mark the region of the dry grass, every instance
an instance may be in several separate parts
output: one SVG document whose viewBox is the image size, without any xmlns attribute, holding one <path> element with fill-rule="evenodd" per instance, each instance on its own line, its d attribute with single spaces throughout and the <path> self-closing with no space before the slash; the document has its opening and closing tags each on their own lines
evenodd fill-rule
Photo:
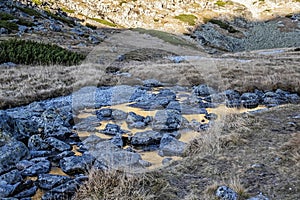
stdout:
<svg viewBox="0 0 300 200">
<path fill-rule="evenodd" d="M 76 194 L 74 199 L 83 200 L 90 200 L 103 199 L 107 200 L 111 199 L 126 200 L 130 199 L 135 200 L 142 200 L 151 199 L 154 197 L 151 195 L 147 195 L 148 191 L 144 188 L 144 184 L 148 184 L 149 178 L 144 174 L 131 174 L 121 171 L 116 171 L 112 170 L 108 171 L 102 171 L 92 170 L 89 174 L 89 179 L 79 190 Z"/>
<path fill-rule="evenodd" d="M 295 165 L 300 166 L 300 132 L 296 132 L 298 133 L 294 133 L 290 139 L 285 143 L 282 145 L 281 149 L 284 155 L 288 156 L 295 164 Z"/>
</svg>

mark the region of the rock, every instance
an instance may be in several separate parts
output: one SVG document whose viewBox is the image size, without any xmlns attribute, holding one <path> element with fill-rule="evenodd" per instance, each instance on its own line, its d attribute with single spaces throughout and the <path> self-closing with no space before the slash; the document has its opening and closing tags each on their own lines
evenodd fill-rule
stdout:
<svg viewBox="0 0 300 200">
<path fill-rule="evenodd" d="M 46 160 L 42 160 L 38 162 L 30 166 L 31 167 L 26 168 L 21 172 L 23 176 L 35 176 L 39 174 L 49 173 L 47 172 L 49 172 L 51 168 L 51 164 L 50 161 Z"/>
<path fill-rule="evenodd" d="M 12 185 L 17 183 L 18 182 L 22 181 L 23 177 L 22 179 L 21 173 L 17 170 L 14 170 L 10 171 L 0 176 L 0 182 L 3 181 L 4 181 L 8 184 L 11 184 Z"/>
<path fill-rule="evenodd" d="M 100 44 L 101 41 L 96 37 L 92 35 L 91 34 L 88 38 L 89 41 L 93 44 Z"/>
<path fill-rule="evenodd" d="M 41 135 L 33 135 L 29 138 L 28 143 L 28 148 L 31 150 L 46 150 L 50 147 L 49 146 L 40 136 Z"/>
<path fill-rule="evenodd" d="M 0 129 L 0 147 L 8 143 L 12 140 L 12 136 L 9 134 L 5 132 L 2 132 Z"/>
<path fill-rule="evenodd" d="M 19 161 L 28 157 L 29 156 L 29 152 L 27 148 L 24 143 L 17 141 L 12 141 L 0 147 L 0 174 L 2 174 L 9 171 L 10 170 L 15 167 L 15 166 Z"/>
<path fill-rule="evenodd" d="M 100 130 L 100 132 L 108 135 L 114 135 L 121 134 L 125 133 L 125 131 L 121 129 L 119 125 L 113 124 L 108 123 L 105 128 L 104 130 Z"/>
<path fill-rule="evenodd" d="M 254 93 L 243 93 L 240 98 L 241 100 L 242 105 L 246 108 L 253 109 L 251 108 L 256 108 L 259 104 L 259 100 L 258 96 Z"/>
<path fill-rule="evenodd" d="M 70 180 L 71 180 L 71 178 L 67 176 L 58 175 L 48 174 L 39 174 L 38 177 L 37 181 L 40 188 L 47 190 L 49 190 L 62 184 Z"/>
<path fill-rule="evenodd" d="M 70 157 L 75 155 L 76 154 L 72 151 L 65 151 L 63 152 L 62 152 L 58 154 L 52 158 L 52 161 L 57 162 L 66 157 Z"/>
<path fill-rule="evenodd" d="M 205 97 L 204 100 L 211 103 L 223 103 L 227 97 L 224 93 L 216 93 L 214 94 L 210 94 L 210 95 Z"/>
<path fill-rule="evenodd" d="M 210 120 L 216 120 L 218 117 L 218 115 L 214 113 L 207 113 L 204 117 L 205 119 Z"/>
<path fill-rule="evenodd" d="M 109 121 L 107 120 L 112 120 L 112 109 L 106 108 L 99 110 L 96 111 L 96 115 L 99 120 L 104 120 Z"/>
<path fill-rule="evenodd" d="M 242 103 L 241 104 L 241 100 L 237 99 L 233 99 L 235 100 L 226 100 L 226 104 L 225 102 L 226 107 L 231 108 L 237 108 L 241 107 Z"/>
<path fill-rule="evenodd" d="M 169 135 L 165 134 L 162 138 L 160 143 L 159 150 L 158 154 L 161 156 L 182 156 L 185 148 L 186 147 L 186 143 L 180 141 L 173 137 Z"/>
<path fill-rule="evenodd" d="M 0 30 L 0 34 L 8 34 L 9 33 L 8 29 L 1 27 Z"/>
<path fill-rule="evenodd" d="M 111 115 L 114 120 L 125 120 L 127 117 L 127 113 L 121 110 L 113 110 L 112 113 L 112 115 Z"/>
<path fill-rule="evenodd" d="M 139 162 L 142 166 L 147 167 L 153 166 L 152 165 L 152 163 L 144 160 L 139 160 Z"/>
<path fill-rule="evenodd" d="M 208 96 L 212 94 L 214 94 L 217 92 L 214 89 L 206 85 L 198 85 L 200 86 L 196 86 L 193 91 L 194 94 L 198 96 L 202 96 L 204 97 Z"/>
<path fill-rule="evenodd" d="M 202 108 L 216 108 L 218 104 L 209 102 L 205 102 L 201 100 L 199 100 L 199 107 Z"/>
<path fill-rule="evenodd" d="M 113 144 L 109 141 L 105 141 L 99 143 L 95 146 L 89 149 L 89 153 L 93 156 L 104 165 L 108 167 L 109 168 L 119 169 L 120 168 L 128 169 L 139 168 L 144 168 L 139 161 L 142 160 L 141 156 L 137 153 L 131 152 L 121 149 Z"/>
<path fill-rule="evenodd" d="M 52 156 L 55 152 L 48 150 L 42 150 L 40 151 L 30 151 L 30 156 L 33 158 L 41 157 L 45 157 Z"/>
<path fill-rule="evenodd" d="M 170 158 L 164 158 L 162 161 L 162 165 L 167 165 L 174 159 Z"/>
<path fill-rule="evenodd" d="M 37 186 L 32 186 L 31 188 L 23 190 L 23 191 L 13 196 L 16 198 L 21 199 L 23 199 L 29 197 L 30 197 L 34 196 L 37 191 L 38 187 L 37 189 Z"/>
<path fill-rule="evenodd" d="M 222 93 L 225 94 L 227 100 L 231 100 L 240 99 L 240 95 L 238 91 L 234 90 L 226 90 Z"/>
<path fill-rule="evenodd" d="M 300 102 L 300 98 L 298 94 L 290 94 L 286 95 L 287 98 L 289 103 L 295 104 L 299 104 Z"/>
<path fill-rule="evenodd" d="M 92 166 L 95 160 L 95 158 L 89 154 L 84 154 L 81 156 L 74 156 L 63 158 L 60 162 L 60 166 L 63 172 L 70 175 L 84 173 L 88 172 L 88 171 Z"/>
<path fill-rule="evenodd" d="M 136 146 L 142 146 L 155 145 L 159 145 L 160 142 L 162 137 L 163 137 L 163 134 L 159 132 L 153 131 L 147 131 L 143 132 L 138 132 L 132 136 L 130 142 L 131 140 L 131 145 Z"/>
<path fill-rule="evenodd" d="M 42 196 L 42 200 L 46 200 L 61 199 L 71 199 L 71 198 L 75 193 L 79 187 L 80 184 L 81 183 L 75 180 L 71 180 L 58 186 L 49 191 Z"/>
<path fill-rule="evenodd" d="M 269 198 L 265 196 L 261 193 L 253 197 L 246 199 L 249 200 L 269 200 Z"/>
<path fill-rule="evenodd" d="M 46 142 L 56 150 L 61 152 L 69 150 L 73 149 L 72 148 L 70 145 L 64 142 L 53 137 L 49 137 L 45 139 L 45 143 Z"/>
<path fill-rule="evenodd" d="M 123 139 L 121 134 L 118 134 L 116 135 L 110 140 L 112 144 L 116 145 L 118 147 L 122 148 L 124 145 Z"/>
<path fill-rule="evenodd" d="M 158 131 L 175 131 L 179 129 L 184 128 L 187 123 L 187 121 L 185 118 L 181 116 L 180 112 L 176 110 L 160 110 L 158 111 L 157 111 L 153 120 L 152 127 L 153 130 Z"/>
<path fill-rule="evenodd" d="M 160 87 L 164 85 L 159 81 L 155 79 L 147 79 L 149 80 L 144 80 L 143 82 L 143 86 L 148 87 Z"/>
<path fill-rule="evenodd" d="M 12 62 L 7 62 L 5 63 L 0 64 L 0 67 L 9 67 L 7 68 L 15 67 L 18 65 Z M 0 32 L 0 34 L 1 34 L 1 33 Z"/>
<path fill-rule="evenodd" d="M 61 32 L 62 30 L 61 26 L 53 23 L 52 24 L 51 23 L 49 27 L 50 29 L 51 30 L 57 32 Z"/>
<path fill-rule="evenodd" d="M 88 137 L 82 142 L 85 147 L 85 148 L 90 149 L 94 147 L 99 143 L 103 141 L 107 141 L 106 140 L 99 137 L 93 134 Z"/>
<path fill-rule="evenodd" d="M 1 199 L 7 197 L 9 197 L 14 191 L 16 187 L 16 185 L 12 185 L 8 184 L 4 181 L 0 181 L 0 197 Z"/>
<path fill-rule="evenodd" d="M 34 163 L 34 162 L 27 160 L 22 160 L 16 164 L 17 169 L 20 170 L 20 171 L 25 169 L 35 164 Z"/>
<path fill-rule="evenodd" d="M 222 200 L 237 200 L 238 198 L 238 197 L 237 193 L 230 188 L 226 186 L 220 186 L 216 191 L 216 196 L 220 198 Z"/>
<path fill-rule="evenodd" d="M 102 124 L 98 121 L 100 120 L 95 116 L 89 116 L 89 117 L 82 119 L 80 119 L 80 121 L 76 123 L 76 125 L 72 128 L 79 131 L 95 132 L 97 131 L 96 127 L 100 126 Z"/>
<path fill-rule="evenodd" d="M 140 115 L 138 115 L 133 112 L 129 112 L 127 117 L 126 119 L 126 123 L 127 123 L 129 128 L 136 128 L 141 129 L 145 128 L 148 124 L 148 123 L 152 121 L 153 120 L 149 117 L 146 118 Z"/>
</svg>

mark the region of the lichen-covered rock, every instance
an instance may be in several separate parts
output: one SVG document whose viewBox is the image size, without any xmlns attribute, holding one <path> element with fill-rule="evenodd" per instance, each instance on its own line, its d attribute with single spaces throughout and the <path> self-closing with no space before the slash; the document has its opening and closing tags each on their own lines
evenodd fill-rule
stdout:
<svg viewBox="0 0 300 200">
<path fill-rule="evenodd" d="M 238 196 L 236 192 L 230 188 L 226 186 L 220 186 L 216 191 L 216 196 L 219 197 L 220 200 L 237 200 L 238 198 Z"/>
</svg>

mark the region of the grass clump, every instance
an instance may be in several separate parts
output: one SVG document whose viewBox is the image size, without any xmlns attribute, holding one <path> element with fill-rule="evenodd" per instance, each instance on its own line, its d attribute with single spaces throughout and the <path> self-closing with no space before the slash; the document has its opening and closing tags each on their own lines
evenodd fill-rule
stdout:
<svg viewBox="0 0 300 200">
<path fill-rule="evenodd" d="M 142 34 L 146 34 L 151 35 L 151 36 L 156 37 L 164 41 L 174 45 L 185 46 L 190 47 L 197 48 L 194 44 L 187 41 L 173 34 L 161 31 L 150 29 L 137 28 L 133 28 L 129 30 L 136 31 Z"/>
<path fill-rule="evenodd" d="M 12 15 L 8 13 L 2 12 L 0 12 L 0 20 L 12 20 L 16 18 Z"/>
<path fill-rule="evenodd" d="M 56 45 L 39 43 L 40 42 L 21 40 L 12 39 L 1 42 L 0 51 L 0 63 L 11 62 L 18 64 L 24 64 L 28 65 L 32 64 L 51 65 L 55 64 L 66 65 L 75 65 L 80 63 L 85 57 L 84 55 L 69 51 L 60 47 Z"/>
<path fill-rule="evenodd" d="M 18 30 L 18 25 L 15 23 L 9 22 L 5 20 L 0 20 L 0 27 L 6 28 L 7 30 L 11 31 Z"/>
<path fill-rule="evenodd" d="M 63 7 L 62 10 L 63 12 L 72 14 L 75 13 L 75 10 L 68 9 L 65 7 Z"/>
<path fill-rule="evenodd" d="M 191 14 L 181 14 L 177 16 L 175 16 L 175 19 L 177 19 L 183 22 L 187 23 L 191 26 L 194 26 L 195 25 L 198 18 L 195 16 Z"/>
<path fill-rule="evenodd" d="M 95 18 L 90 18 L 90 19 L 95 21 L 101 24 L 106 25 L 112 27 L 117 27 L 117 25 L 113 23 L 103 19 Z"/>
<path fill-rule="evenodd" d="M 240 32 L 234 28 L 230 25 L 220 20 L 214 19 L 210 19 L 208 22 L 218 25 L 221 29 L 222 28 L 226 30 L 230 33 L 233 33 Z"/>
</svg>

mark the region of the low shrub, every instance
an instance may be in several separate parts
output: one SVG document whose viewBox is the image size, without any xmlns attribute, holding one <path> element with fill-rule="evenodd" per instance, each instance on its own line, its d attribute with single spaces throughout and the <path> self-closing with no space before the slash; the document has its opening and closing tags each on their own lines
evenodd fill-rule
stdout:
<svg viewBox="0 0 300 200">
<path fill-rule="evenodd" d="M 24 64 L 28 65 L 32 64 L 49 65 L 57 64 L 64 65 L 76 65 L 80 63 L 84 58 L 85 60 L 85 55 L 69 51 L 63 48 L 56 45 L 50 44 L 45 44 L 33 41 L 10 39 L 0 43 L 0 63 L 11 62 L 18 64 Z"/>
</svg>

